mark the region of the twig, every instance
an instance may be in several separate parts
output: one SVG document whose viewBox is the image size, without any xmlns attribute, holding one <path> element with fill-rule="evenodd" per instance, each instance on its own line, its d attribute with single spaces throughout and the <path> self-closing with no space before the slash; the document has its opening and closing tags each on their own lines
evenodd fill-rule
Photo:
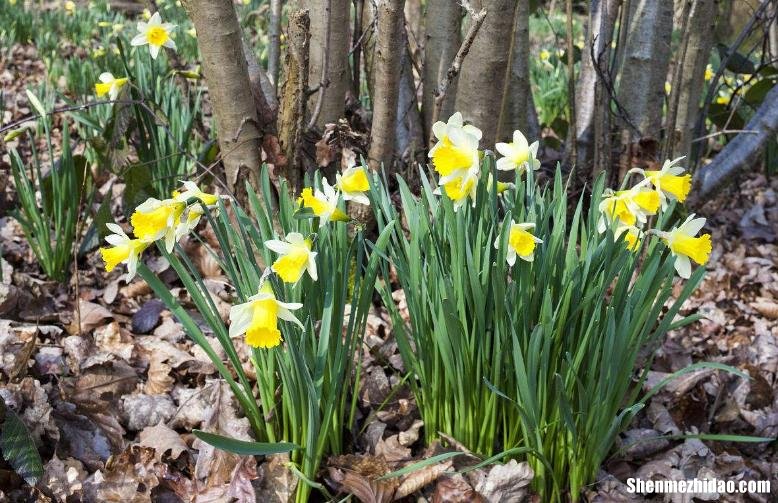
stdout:
<svg viewBox="0 0 778 503">
<path fill-rule="evenodd" d="M 620 119 L 639 137 L 643 136 L 639 128 L 637 127 L 627 111 L 617 98 L 613 82 L 610 75 L 606 75 L 601 66 L 601 59 L 605 52 L 605 49 L 601 54 L 596 55 L 594 49 L 597 36 L 594 37 L 590 46 L 591 55 L 594 69 L 597 75 L 608 95 L 608 99 L 613 102 L 617 110 L 616 116 Z"/>
<path fill-rule="evenodd" d="M 661 159 L 670 159 L 674 149 L 677 115 L 681 91 L 681 77 L 686 58 L 691 32 L 689 28 L 689 19 L 696 15 L 699 2 L 695 0 L 687 0 L 683 6 L 681 17 L 681 31 L 682 35 L 680 57 L 676 60 L 672 78 L 666 122 L 665 127 L 665 140 L 662 152 Z"/>
<path fill-rule="evenodd" d="M 327 5 L 325 11 L 325 15 L 324 24 L 326 28 L 325 33 L 321 73 L 320 77 L 319 94 L 309 122 L 307 126 L 307 130 L 313 129 L 318 119 L 323 105 L 324 95 L 329 84 L 327 77 L 328 72 L 331 30 L 331 18 L 332 0 L 327 0 Z"/>
<path fill-rule="evenodd" d="M 759 134 L 759 131 L 754 130 L 736 129 L 730 130 L 724 129 L 692 140 L 692 143 L 699 142 L 722 135 L 731 134 Z"/>
<path fill-rule="evenodd" d="M 577 157 L 576 132 L 575 79 L 574 45 L 573 42 L 573 8 L 572 4 L 573 0 L 566 0 L 567 50 L 567 60 L 569 119 L 570 128 L 569 129 L 568 139 L 570 146 L 569 150 L 570 154 L 569 160 L 571 166 L 575 166 Z"/>
<path fill-rule="evenodd" d="M 462 62 L 467 55 L 477 34 L 485 19 L 486 11 L 484 8 L 479 13 L 472 14 L 472 8 L 467 1 L 463 1 L 462 5 L 472 16 L 472 21 L 468 31 L 460 47 L 444 77 L 440 81 L 438 88 L 435 92 L 435 97 L 432 118 L 433 123 L 438 120 L 446 95 L 448 88 L 453 80 L 458 74 L 461 68 Z"/>
</svg>

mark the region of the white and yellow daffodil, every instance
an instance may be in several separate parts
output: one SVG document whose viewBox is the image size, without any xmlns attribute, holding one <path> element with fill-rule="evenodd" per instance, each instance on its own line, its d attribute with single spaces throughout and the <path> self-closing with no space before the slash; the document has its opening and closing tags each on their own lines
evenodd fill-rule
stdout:
<svg viewBox="0 0 778 503">
<path fill-rule="evenodd" d="M 455 112 L 446 123 L 439 121 L 432 125 L 432 131 L 438 141 L 429 152 L 428 156 L 432 159 L 433 167 L 441 177 L 447 177 L 470 170 L 479 170 L 480 160 L 478 145 L 482 135 L 482 131 L 471 125 L 463 125 L 463 118 L 461 113 Z"/>
<path fill-rule="evenodd" d="M 336 185 L 342 194 L 345 200 L 351 200 L 366 205 L 370 205 L 370 201 L 366 193 L 370 190 L 369 182 L 365 166 L 353 166 L 336 175 Z"/>
<path fill-rule="evenodd" d="M 691 189 L 692 178 L 690 174 L 684 174 L 685 168 L 676 165 L 685 157 L 680 157 L 671 161 L 667 159 L 660 170 L 644 170 L 636 168 L 629 171 L 641 174 L 654 186 L 660 197 L 662 209 L 666 209 L 668 204 L 668 196 L 680 202 L 684 202 Z"/>
<path fill-rule="evenodd" d="M 540 168 L 540 162 L 537 158 L 537 153 L 539 145 L 537 141 L 529 144 L 526 138 L 520 131 L 516 130 L 513 134 L 511 143 L 496 143 L 495 148 L 503 157 L 497 160 L 496 165 L 496 169 L 504 171 L 510 171 L 517 170 L 520 174 L 529 169 L 536 170 Z"/>
<path fill-rule="evenodd" d="M 99 77 L 99 82 L 95 84 L 95 92 L 97 97 L 102 97 L 107 94 L 111 100 L 115 101 L 118 97 L 123 87 L 127 84 L 128 80 L 127 78 L 116 78 L 109 72 L 102 72 Z"/>
<path fill-rule="evenodd" d="M 712 250 L 711 234 L 705 234 L 695 237 L 698 232 L 702 229 L 706 222 L 706 218 L 695 218 L 693 213 L 679 226 L 668 232 L 657 231 L 657 233 L 666 243 L 675 257 L 675 269 L 682 278 L 688 279 L 691 274 L 691 260 L 700 265 L 706 264 Z"/>
<path fill-rule="evenodd" d="M 231 307 L 229 315 L 230 321 L 229 334 L 231 338 L 245 334 L 246 343 L 250 346 L 258 348 L 271 348 L 279 345 L 282 339 L 278 324 L 279 319 L 292 322 L 303 328 L 302 323 L 290 312 L 302 308 L 301 303 L 285 303 L 277 300 L 269 283 L 265 282 L 261 285 L 258 293 L 248 299 L 246 303 L 239 304 Z"/>
<path fill-rule="evenodd" d="M 156 59 L 162 46 L 176 50 L 176 44 L 170 36 L 177 26 L 171 23 L 163 23 L 158 12 L 156 12 L 149 18 L 148 22 L 141 21 L 137 23 L 138 34 L 132 39 L 131 44 L 133 46 L 149 45 L 149 50 L 153 59 Z"/>
<path fill-rule="evenodd" d="M 132 239 L 124 232 L 120 226 L 114 223 L 107 223 L 106 226 L 113 234 L 108 235 L 105 239 L 112 247 L 100 247 L 100 253 L 105 263 L 106 272 L 112 271 L 119 263 L 126 263 L 128 272 L 126 278 L 127 283 L 135 276 L 140 256 L 149 244 L 138 239 Z"/>
<path fill-rule="evenodd" d="M 192 199 L 197 199 L 207 206 L 212 206 L 216 204 L 219 198 L 219 195 L 204 192 L 200 190 L 196 183 L 191 181 L 182 181 L 183 189 L 173 192 L 173 198 L 178 201 L 182 202 L 186 202 Z"/>
<path fill-rule="evenodd" d="M 172 195 L 173 200 L 185 203 L 193 199 L 200 201 L 209 208 L 215 208 L 218 200 L 219 196 L 203 192 L 193 181 L 182 181 L 183 189 L 178 191 L 174 191 Z M 201 204 L 195 203 L 188 206 L 180 219 L 176 229 L 176 240 L 178 240 L 192 231 L 196 228 L 205 211 Z"/>
<path fill-rule="evenodd" d="M 264 243 L 265 247 L 278 254 L 279 258 L 272 264 L 271 268 L 285 283 L 295 283 L 299 281 L 305 271 L 307 271 L 312 280 L 317 281 L 317 268 L 315 258 L 318 253 L 312 251 L 312 240 L 304 238 L 302 234 L 296 232 L 292 232 L 286 235 L 284 241 L 278 240 L 269 240 Z"/>
<path fill-rule="evenodd" d="M 607 189 L 603 194 L 604 198 L 598 207 L 601 214 L 598 224 L 598 232 L 604 232 L 613 222 L 618 221 L 619 225 L 634 226 L 639 222 L 644 224 L 648 217 L 656 214 L 660 206 L 660 198 L 657 192 L 647 187 L 642 183 L 630 189 L 616 192 Z"/>
<path fill-rule="evenodd" d="M 497 181 L 496 190 L 497 195 L 501 195 L 503 193 L 507 190 L 515 188 L 515 184 L 511 182 L 505 182 Z M 494 178 L 492 173 L 490 172 L 487 179 L 487 192 L 491 192 L 494 182 Z"/>
<path fill-rule="evenodd" d="M 173 199 L 159 200 L 154 198 L 150 198 L 138 206 L 131 216 L 130 221 L 134 228 L 135 235 L 144 242 L 151 242 L 164 238 L 166 250 L 171 253 L 178 237 L 177 229 L 186 206 L 184 202 Z"/>
<path fill-rule="evenodd" d="M 624 241 L 628 250 L 633 251 L 639 251 L 643 236 L 643 232 L 638 228 L 634 226 L 619 226 L 615 232 L 615 238 L 618 239 L 624 233 Z"/>
<path fill-rule="evenodd" d="M 511 222 L 508 239 L 508 245 L 506 255 L 506 260 L 510 267 L 515 264 L 517 256 L 526 261 L 531 262 L 534 260 L 534 254 L 537 244 L 544 243 L 541 239 L 533 235 L 531 231 L 535 228 L 535 223 L 519 223 Z M 499 235 L 494 242 L 495 248 L 499 249 L 501 237 Z"/>
<path fill-rule="evenodd" d="M 704 80 L 707 82 L 711 80 L 714 77 L 715 73 L 711 65 L 709 63 L 706 67 L 704 75 Z"/>
<path fill-rule="evenodd" d="M 474 170 L 468 170 L 461 174 L 460 172 L 441 178 L 439 187 L 435 189 L 434 194 L 440 195 L 443 191 L 453 204 L 453 208 L 455 212 L 467 202 L 468 196 L 471 200 L 471 205 L 475 207 L 479 172 Z"/>
<path fill-rule="evenodd" d="M 339 201 L 339 195 L 333 187 L 323 177 L 322 182 L 322 190 L 307 187 L 303 189 L 301 195 L 297 200 L 301 207 L 310 208 L 314 215 L 320 218 L 320 225 L 324 225 L 331 220 L 336 221 L 348 221 L 349 217 L 337 206 Z"/>
</svg>

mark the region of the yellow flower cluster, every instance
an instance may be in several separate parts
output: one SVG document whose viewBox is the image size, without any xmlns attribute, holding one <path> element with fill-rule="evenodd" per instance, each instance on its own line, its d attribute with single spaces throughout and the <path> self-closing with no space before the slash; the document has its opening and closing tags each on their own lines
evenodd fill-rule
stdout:
<svg viewBox="0 0 778 503">
<path fill-rule="evenodd" d="M 135 238 L 131 238 L 116 224 L 110 223 L 106 226 L 114 233 L 106 237 L 106 241 L 113 246 L 100 248 L 101 255 L 109 272 L 121 263 L 126 263 L 128 267 L 127 282 L 135 276 L 140 255 L 151 243 L 164 238 L 167 251 L 171 253 L 176 241 L 193 230 L 198 224 L 203 212 L 200 202 L 209 207 L 214 207 L 218 199 L 216 195 L 202 192 L 193 181 L 184 181 L 182 190 L 174 193 L 172 198 L 163 200 L 150 198 L 136 208 L 130 219 Z"/>
<path fill-rule="evenodd" d="M 666 210 L 671 200 L 681 202 L 685 201 L 691 189 L 691 176 L 678 164 L 684 157 L 664 162 L 660 170 L 633 169 L 629 173 L 640 173 L 644 179 L 630 189 L 618 191 L 606 190 L 599 205 L 601 214 L 598 224 L 598 232 L 603 232 L 608 228 L 615 228 L 616 237 L 623 236 L 628 249 L 635 251 L 639 250 L 644 233 L 641 229 L 648 221 L 648 217 L 656 215 L 660 209 Z M 667 244 L 675 258 L 675 269 L 682 278 L 689 278 L 691 274 L 691 260 L 700 265 L 707 263 L 712 247 L 710 235 L 706 234 L 699 237 L 695 237 L 705 224 L 705 218 L 695 218 L 693 214 L 682 225 L 667 232 L 653 230 Z"/>
</svg>

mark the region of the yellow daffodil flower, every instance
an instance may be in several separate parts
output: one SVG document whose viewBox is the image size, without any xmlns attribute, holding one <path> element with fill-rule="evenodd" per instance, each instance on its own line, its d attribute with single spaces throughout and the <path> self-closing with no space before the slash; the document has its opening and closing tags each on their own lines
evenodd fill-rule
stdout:
<svg viewBox="0 0 778 503">
<path fill-rule="evenodd" d="M 690 174 L 684 174 L 685 168 L 676 165 L 685 157 L 680 157 L 671 161 L 667 159 L 660 170 L 650 170 L 634 169 L 629 171 L 640 173 L 654 186 L 660 197 L 662 209 L 666 209 L 668 204 L 668 196 L 680 202 L 684 202 L 691 189 L 692 178 Z"/>
<path fill-rule="evenodd" d="M 131 44 L 133 46 L 149 45 L 150 53 L 153 59 L 156 59 L 161 47 L 166 47 L 175 50 L 176 46 L 171 37 L 171 33 L 175 29 L 176 25 L 169 23 L 162 23 L 159 13 L 155 12 L 150 18 L 148 23 L 142 21 L 137 23 L 138 34 L 132 39 Z"/>
<path fill-rule="evenodd" d="M 207 206 L 215 206 L 219 198 L 218 195 L 206 193 L 199 189 L 196 183 L 189 181 L 182 181 L 183 189 L 179 191 L 176 191 L 172 194 L 174 199 L 181 202 L 186 202 L 192 199 L 197 199 Z"/>
<path fill-rule="evenodd" d="M 510 267 L 515 264 L 517 256 L 526 261 L 531 262 L 534 260 L 534 252 L 537 244 L 543 243 L 543 241 L 532 234 L 531 232 L 535 227 L 535 223 L 519 223 L 511 222 L 511 226 L 509 232 L 506 260 Z M 493 246 L 499 250 L 501 237 L 497 236 Z"/>
<path fill-rule="evenodd" d="M 664 89 L 666 94 L 668 95 L 671 93 L 672 87 L 670 83 L 669 82 L 665 82 Z"/>
<path fill-rule="evenodd" d="M 106 55 L 106 49 L 102 46 L 98 46 L 92 53 L 92 58 L 94 59 L 98 59 Z"/>
<path fill-rule="evenodd" d="M 127 84 L 128 80 L 127 78 L 116 78 L 109 72 L 103 72 L 99 77 L 99 82 L 95 84 L 95 92 L 98 97 L 102 97 L 107 94 L 111 100 L 117 100 L 122 88 Z"/>
<path fill-rule="evenodd" d="M 186 203 L 173 199 L 159 200 L 154 198 L 150 198 L 136 208 L 135 212 L 130 216 L 130 221 L 134 228 L 135 235 L 144 242 L 150 242 L 164 238 L 166 250 L 171 253 L 178 237 L 177 230 L 183 213 L 186 207 Z"/>
<path fill-rule="evenodd" d="M 148 21 L 152 16 L 150 11 L 148 10 L 150 9 L 144 8 L 142 12 L 142 18 Z"/>
<path fill-rule="evenodd" d="M 353 166 L 346 169 L 342 174 L 338 173 L 336 176 L 336 186 L 343 195 L 344 200 L 351 200 L 365 205 L 369 205 L 370 201 L 366 193 L 370 190 L 369 180 L 367 175 L 366 168 L 362 166 Z"/>
<path fill-rule="evenodd" d="M 203 192 L 193 181 L 182 181 L 183 189 L 178 191 L 174 191 L 172 195 L 173 200 L 184 203 L 188 203 L 191 199 L 196 199 L 209 208 L 215 208 L 218 200 L 219 196 Z M 205 211 L 203 207 L 198 203 L 188 205 L 176 229 L 176 241 L 188 234 L 196 228 Z"/>
<path fill-rule="evenodd" d="M 715 73 L 712 68 L 712 67 L 709 63 L 706 67 L 704 75 L 704 79 L 707 83 L 709 81 L 714 77 Z"/>
<path fill-rule="evenodd" d="M 324 225 L 331 220 L 336 221 L 348 221 L 349 217 L 338 207 L 339 195 L 332 186 L 330 186 L 326 179 L 322 179 L 322 190 L 309 188 L 311 187 L 304 188 L 298 201 L 301 207 L 310 208 L 314 215 L 320 218 L 320 225 Z"/>
<path fill-rule="evenodd" d="M 246 334 L 246 343 L 250 346 L 258 348 L 272 348 L 278 346 L 282 339 L 278 324 L 279 319 L 292 322 L 303 328 L 302 323 L 290 312 L 303 306 L 299 303 L 285 303 L 277 300 L 270 284 L 266 282 L 260 288 L 257 294 L 249 298 L 246 303 L 236 305 L 231 307 L 229 315 L 230 322 L 229 334 L 231 338 Z"/>
<path fill-rule="evenodd" d="M 311 251 L 312 247 L 312 240 L 304 238 L 301 233 L 291 232 L 286 236 L 284 241 L 278 240 L 269 240 L 264 243 L 265 247 L 280 255 L 278 259 L 274 262 L 271 268 L 285 283 L 295 283 L 299 281 L 302 276 L 304 271 L 307 271 L 312 280 L 317 281 L 317 269 L 315 259 L 317 252 Z"/>
<path fill-rule="evenodd" d="M 665 241 L 675 258 L 674 268 L 682 278 L 688 279 L 691 274 L 691 260 L 700 265 L 706 264 L 712 250 L 711 236 L 707 233 L 695 238 L 698 232 L 702 229 L 706 222 L 706 218 L 695 218 L 693 214 L 688 217 L 684 223 L 668 232 L 658 232 L 659 236 Z"/>
<path fill-rule="evenodd" d="M 499 196 L 507 190 L 515 188 L 515 184 L 510 182 L 503 182 L 497 181 L 496 191 Z M 491 172 L 489 172 L 487 180 L 487 192 L 491 192 L 494 181 L 494 178 Z"/>
<path fill-rule="evenodd" d="M 107 223 L 106 227 L 114 233 L 104 238 L 112 247 L 101 247 L 100 252 L 105 264 L 106 271 L 110 273 L 119 263 L 126 263 L 128 271 L 126 281 L 128 282 L 135 276 L 140 255 L 149 244 L 138 239 L 132 239 L 127 236 L 119 225 L 112 223 Z"/>
<path fill-rule="evenodd" d="M 513 134 L 511 143 L 496 143 L 495 148 L 503 157 L 497 160 L 496 167 L 498 170 L 507 171 L 518 170 L 520 174 L 529 169 L 536 170 L 540 168 L 540 163 L 537 159 L 537 153 L 539 145 L 537 141 L 530 145 L 525 137 L 520 131 L 516 130 Z"/>
<path fill-rule="evenodd" d="M 73 15 L 75 11 L 76 7 L 76 3 L 71 0 L 67 0 L 64 4 L 64 9 L 68 15 Z"/>
<path fill-rule="evenodd" d="M 635 226 L 637 222 L 643 223 L 647 221 L 647 216 L 655 215 L 659 209 L 661 202 L 657 192 L 640 184 L 630 189 L 616 192 L 608 190 L 603 194 L 605 196 L 599 207 L 601 214 L 598 224 L 598 231 L 603 233 L 614 220 L 625 226 Z"/>
<path fill-rule="evenodd" d="M 449 119 L 447 123 L 439 121 L 432 125 L 433 135 L 439 140 L 429 152 L 428 156 L 432 159 L 434 169 L 443 177 L 451 176 L 469 169 L 479 169 L 480 160 L 478 145 L 483 133 L 477 128 L 471 125 L 463 125 L 462 113 L 456 112 Z"/>
<path fill-rule="evenodd" d="M 450 175 L 441 179 L 441 185 L 448 198 L 452 200 L 453 204 L 453 208 L 455 212 L 467 202 L 468 196 L 472 201 L 472 207 L 476 204 L 477 183 L 478 179 L 478 172 L 473 170 L 469 170 L 463 175 Z M 441 194 L 441 187 L 439 187 L 433 192 L 436 194 Z"/>
<path fill-rule="evenodd" d="M 117 23 L 112 25 L 112 30 L 113 34 L 118 34 L 123 30 L 124 26 L 124 25 L 120 23 Z"/>
<path fill-rule="evenodd" d="M 543 61 L 547 61 L 550 57 L 551 53 L 547 50 L 544 49 L 540 51 L 539 56 L 542 62 Z"/>
<path fill-rule="evenodd" d="M 109 21 L 99 21 L 98 24 L 99 27 L 103 28 L 107 27 L 112 26 L 112 23 Z"/>
<path fill-rule="evenodd" d="M 638 251 L 640 248 L 642 237 L 642 232 L 637 227 L 631 226 L 620 226 L 615 233 L 616 239 L 624 233 L 624 241 L 629 251 Z"/>
</svg>

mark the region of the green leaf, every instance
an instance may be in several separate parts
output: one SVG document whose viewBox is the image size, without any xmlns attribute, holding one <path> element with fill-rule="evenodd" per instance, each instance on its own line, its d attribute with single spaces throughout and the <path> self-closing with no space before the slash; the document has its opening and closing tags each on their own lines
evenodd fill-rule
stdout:
<svg viewBox="0 0 778 503">
<path fill-rule="evenodd" d="M 291 452 L 300 448 L 298 445 L 286 442 L 270 443 L 247 441 L 240 440 L 224 436 L 195 429 L 192 433 L 199 439 L 213 446 L 225 451 L 241 455 L 267 455 Z"/>
<path fill-rule="evenodd" d="M 148 198 L 154 195 L 152 175 L 149 167 L 142 165 L 132 165 L 124 172 L 125 188 L 123 196 L 124 211 L 127 215 L 131 214 L 137 206 Z"/>
<path fill-rule="evenodd" d="M 33 94 L 28 88 L 26 92 L 28 98 L 30 102 L 40 116 L 46 116 L 46 111 L 44 107 L 38 97 Z"/>
<path fill-rule="evenodd" d="M 5 418 L 0 435 L 0 447 L 3 457 L 26 482 L 32 486 L 36 484 L 43 474 L 43 467 L 41 459 L 33 440 L 25 425 L 14 411 L 6 408 Z"/>
<path fill-rule="evenodd" d="M 389 473 L 378 478 L 378 480 L 383 480 L 402 476 L 408 473 L 410 473 L 426 467 L 460 455 L 464 455 L 467 453 L 455 451 L 456 452 L 446 452 L 406 466 L 398 470 Z"/>
</svg>

